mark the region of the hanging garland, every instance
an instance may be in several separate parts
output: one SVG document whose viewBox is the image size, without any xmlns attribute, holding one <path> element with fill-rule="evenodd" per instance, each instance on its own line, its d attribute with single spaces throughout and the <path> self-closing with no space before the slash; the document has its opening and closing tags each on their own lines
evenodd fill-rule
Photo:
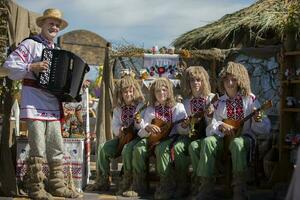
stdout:
<svg viewBox="0 0 300 200">
<path fill-rule="evenodd" d="M 191 59 L 196 58 L 194 59 L 200 58 L 206 60 L 216 60 L 221 61 L 225 60 L 227 53 L 228 55 L 228 50 L 223 50 L 215 48 L 207 50 L 193 50 L 183 49 L 175 50 L 174 52 L 175 54 L 179 54 L 181 58 L 186 59 Z M 113 59 L 119 57 L 143 57 L 145 53 L 153 53 L 151 49 L 145 49 L 136 47 L 132 45 L 128 46 L 124 46 L 116 48 L 111 52 L 111 58 Z"/>
</svg>

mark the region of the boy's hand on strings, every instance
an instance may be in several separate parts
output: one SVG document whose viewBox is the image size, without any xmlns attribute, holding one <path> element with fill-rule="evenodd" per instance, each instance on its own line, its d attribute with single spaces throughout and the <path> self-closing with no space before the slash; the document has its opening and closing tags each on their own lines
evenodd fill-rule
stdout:
<svg viewBox="0 0 300 200">
<path fill-rule="evenodd" d="M 189 118 L 185 119 L 181 124 L 182 129 L 183 128 L 187 128 L 188 127 L 190 123 L 190 119 Z"/>
<path fill-rule="evenodd" d="M 261 111 L 257 111 L 255 107 L 254 110 L 255 114 L 254 114 L 253 118 L 255 122 L 262 122 L 262 112 Z"/>
<path fill-rule="evenodd" d="M 208 118 L 212 118 L 213 117 L 214 109 L 214 108 L 212 104 L 211 107 L 210 105 L 206 111 L 206 115 Z"/>
<path fill-rule="evenodd" d="M 150 124 L 146 126 L 145 129 L 148 133 L 155 134 L 159 134 L 161 131 L 160 127 L 157 126 L 152 124 Z"/>
<path fill-rule="evenodd" d="M 134 115 L 134 119 L 137 124 L 140 124 L 142 120 L 142 118 L 140 112 L 136 112 Z"/>
<path fill-rule="evenodd" d="M 123 136 L 124 135 L 125 135 L 124 129 L 127 128 L 125 126 L 121 126 L 119 132 L 120 132 L 119 137 Z"/>
<path fill-rule="evenodd" d="M 223 135 L 234 136 L 235 134 L 235 128 L 232 126 L 228 124 L 224 123 L 220 124 L 218 128 L 220 132 L 221 131 L 223 133 L 225 134 Z"/>
</svg>

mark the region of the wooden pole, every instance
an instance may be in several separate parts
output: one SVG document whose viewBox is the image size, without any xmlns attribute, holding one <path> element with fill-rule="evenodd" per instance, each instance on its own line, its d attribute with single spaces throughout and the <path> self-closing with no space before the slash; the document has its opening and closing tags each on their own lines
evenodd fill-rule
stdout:
<svg viewBox="0 0 300 200">
<path fill-rule="evenodd" d="M 217 75 L 216 70 L 216 61 L 214 58 L 211 63 L 211 81 L 210 79 L 211 86 L 212 93 L 213 91 L 214 93 L 217 92 L 217 77 L 216 73 Z"/>
</svg>

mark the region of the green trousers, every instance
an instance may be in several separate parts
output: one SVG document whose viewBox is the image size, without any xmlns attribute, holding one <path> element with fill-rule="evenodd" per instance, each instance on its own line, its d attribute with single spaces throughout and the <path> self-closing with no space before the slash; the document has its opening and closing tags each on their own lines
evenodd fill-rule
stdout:
<svg viewBox="0 0 300 200">
<path fill-rule="evenodd" d="M 223 138 L 216 136 L 211 136 L 204 138 L 201 144 L 200 159 L 197 168 L 197 175 L 204 177 L 213 177 L 215 170 L 215 163 L 217 158 L 219 157 L 218 154 L 223 152 Z M 229 146 L 229 150 L 231 154 L 232 164 L 232 171 L 234 174 L 245 171 L 247 168 L 247 155 L 249 151 L 250 143 L 249 139 L 243 136 L 235 138 L 230 142 Z"/>
<path fill-rule="evenodd" d="M 137 174 L 146 174 L 147 166 L 146 167 L 148 156 L 149 158 L 150 154 L 148 147 L 148 140 L 147 138 L 143 138 L 136 144 L 133 150 L 133 161 L 132 159 L 133 172 Z"/>
<path fill-rule="evenodd" d="M 201 145 L 202 139 L 198 139 L 196 140 L 191 142 L 188 149 L 189 151 L 189 153 L 191 161 L 193 171 L 193 175 L 196 175 L 197 170 L 200 159 L 200 155 Z"/>
<path fill-rule="evenodd" d="M 103 176 L 108 176 L 110 171 L 110 163 L 111 159 L 115 158 L 117 153 L 118 140 L 119 139 L 115 138 L 99 145 L 98 149 L 97 166 L 98 173 Z M 122 159 L 124 172 L 127 171 L 132 171 L 132 161 L 133 157 L 132 154 L 134 146 L 137 144 L 140 139 L 138 136 L 137 138 L 133 140 L 124 146 L 124 147 L 121 154 L 122 155 Z"/>
<path fill-rule="evenodd" d="M 155 147 L 154 151 L 156 158 L 156 164 L 157 172 L 159 176 L 169 176 L 171 172 L 172 166 L 170 149 L 170 145 L 174 139 L 172 137 L 161 142 Z M 189 141 L 188 137 L 184 136 L 179 136 L 173 146 L 174 150 L 174 162 L 175 170 L 182 173 L 187 173 L 189 164 L 188 147 Z M 146 163 L 149 155 L 148 144 L 148 138 L 144 138 L 138 142 L 135 146 L 133 152 L 133 170 L 137 173 L 146 173 L 147 168 Z"/>
</svg>

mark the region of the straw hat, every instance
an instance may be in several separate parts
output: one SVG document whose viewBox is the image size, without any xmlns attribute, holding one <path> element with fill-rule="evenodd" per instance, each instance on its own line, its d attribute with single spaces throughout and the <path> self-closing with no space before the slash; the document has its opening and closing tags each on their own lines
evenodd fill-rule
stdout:
<svg viewBox="0 0 300 200">
<path fill-rule="evenodd" d="M 51 9 L 46 9 L 43 14 L 43 16 L 37 18 L 36 21 L 36 23 L 40 28 L 43 24 L 45 19 L 50 18 L 56 19 L 60 21 L 61 21 L 61 25 L 60 30 L 62 30 L 68 26 L 68 22 L 66 21 L 62 18 L 62 14 L 60 10 L 53 8 L 49 8 Z"/>
</svg>

